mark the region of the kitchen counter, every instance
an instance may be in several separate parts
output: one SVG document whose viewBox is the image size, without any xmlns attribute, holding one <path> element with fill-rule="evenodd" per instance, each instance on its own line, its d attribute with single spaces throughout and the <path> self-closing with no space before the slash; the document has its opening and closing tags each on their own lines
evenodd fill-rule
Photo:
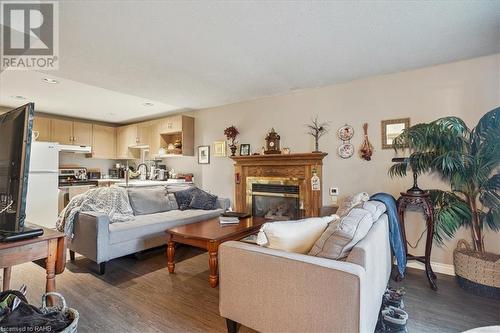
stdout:
<svg viewBox="0 0 500 333">
<path fill-rule="evenodd" d="M 143 187 L 160 186 L 173 185 L 171 184 L 180 185 L 191 185 L 194 183 L 192 182 L 187 182 L 183 180 L 176 180 L 172 179 L 166 180 L 146 180 L 130 179 L 128 185 L 130 187 Z M 113 182 L 115 183 L 113 185 L 122 187 L 126 187 L 126 183 L 124 179 L 122 179 L 117 182 Z"/>
</svg>

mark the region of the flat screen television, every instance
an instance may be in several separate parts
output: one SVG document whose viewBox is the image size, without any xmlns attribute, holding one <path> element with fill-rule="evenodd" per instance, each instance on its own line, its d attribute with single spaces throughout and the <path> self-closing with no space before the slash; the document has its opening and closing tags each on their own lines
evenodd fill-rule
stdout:
<svg viewBox="0 0 500 333">
<path fill-rule="evenodd" d="M 25 218 L 26 200 L 28 181 L 33 122 L 34 114 L 34 104 L 30 103 L 23 106 L 0 115 L 0 241 L 8 241 L 28 237 L 33 233 L 33 229 L 25 227 Z"/>
</svg>

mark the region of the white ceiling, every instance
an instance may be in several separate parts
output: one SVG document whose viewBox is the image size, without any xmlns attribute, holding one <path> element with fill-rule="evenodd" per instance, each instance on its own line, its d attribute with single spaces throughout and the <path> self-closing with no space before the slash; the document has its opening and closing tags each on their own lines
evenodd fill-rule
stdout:
<svg viewBox="0 0 500 333">
<path fill-rule="evenodd" d="M 12 106 L 21 103 L 12 99 L 10 95 L 23 95 L 36 102 L 40 110 L 55 113 L 109 121 L 123 122 L 173 110 L 202 108 L 286 92 L 291 90 L 333 84 L 369 76 L 417 68 L 500 52 L 500 1 L 398 1 L 315 1 L 248 1 L 244 2 L 200 1 L 66 1 L 60 3 L 60 69 L 43 75 L 60 78 L 61 83 L 50 87 L 40 81 L 40 74 L 6 70 L 0 74 L 0 104 Z M 151 101 L 156 105 L 152 108 L 142 107 L 143 101 Z M 116 114 L 112 120 L 105 117 L 106 113 Z"/>
</svg>

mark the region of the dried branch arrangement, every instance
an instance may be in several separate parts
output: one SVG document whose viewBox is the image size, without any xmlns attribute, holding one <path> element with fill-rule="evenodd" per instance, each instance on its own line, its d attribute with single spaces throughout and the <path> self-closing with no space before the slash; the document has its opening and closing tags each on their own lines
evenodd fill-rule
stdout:
<svg viewBox="0 0 500 333">
<path fill-rule="evenodd" d="M 360 153 L 361 158 L 366 159 L 364 160 L 370 161 L 373 153 L 373 145 L 369 142 L 368 135 L 368 123 L 364 123 L 363 125 L 364 135 L 364 139 L 359 151 Z"/>
<path fill-rule="evenodd" d="M 311 135 L 314 138 L 315 142 L 315 151 L 313 152 L 319 152 L 319 140 L 324 134 L 328 133 L 329 129 L 329 123 L 331 122 L 325 122 L 321 123 L 319 122 L 317 117 L 316 117 L 312 120 L 311 124 L 307 124 L 306 126 L 308 130 L 307 134 Z"/>
</svg>

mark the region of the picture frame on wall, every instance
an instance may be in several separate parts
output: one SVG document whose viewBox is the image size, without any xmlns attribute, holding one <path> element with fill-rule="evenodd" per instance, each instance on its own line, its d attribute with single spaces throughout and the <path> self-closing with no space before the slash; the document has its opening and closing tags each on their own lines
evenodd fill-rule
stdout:
<svg viewBox="0 0 500 333">
<path fill-rule="evenodd" d="M 204 146 L 198 146 L 198 164 L 210 164 L 210 146 L 206 145 Z"/>
<path fill-rule="evenodd" d="M 394 139 L 406 129 L 410 127 L 410 118 L 401 118 L 399 119 L 383 120 L 381 123 L 382 145 L 382 149 L 393 149 L 392 144 Z"/>
<path fill-rule="evenodd" d="M 250 144 L 240 144 L 240 156 L 249 156 L 250 154 Z"/>
<path fill-rule="evenodd" d="M 226 155 L 226 142 L 224 141 L 215 141 L 213 145 L 213 156 L 216 157 L 225 157 Z"/>
</svg>

